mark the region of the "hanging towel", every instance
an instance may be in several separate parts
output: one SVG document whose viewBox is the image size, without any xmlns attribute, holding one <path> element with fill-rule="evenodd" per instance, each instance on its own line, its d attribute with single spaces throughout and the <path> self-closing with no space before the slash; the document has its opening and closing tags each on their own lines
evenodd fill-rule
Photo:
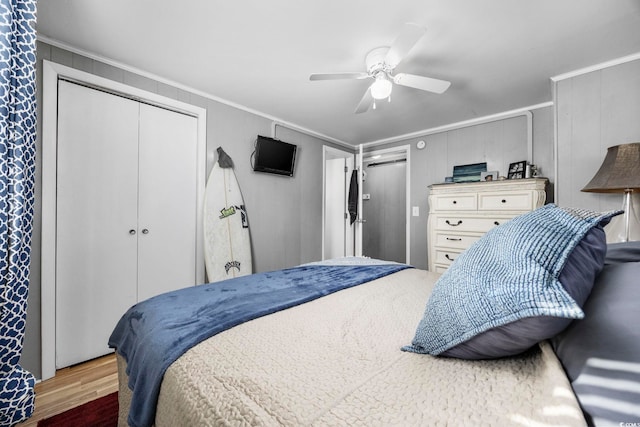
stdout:
<svg viewBox="0 0 640 427">
<path fill-rule="evenodd" d="M 231 158 L 222 148 L 223 147 L 218 147 L 217 149 L 219 166 L 222 168 L 233 168 L 233 162 Z"/>
<path fill-rule="evenodd" d="M 348 209 L 350 217 L 350 224 L 354 223 L 357 217 L 358 213 L 358 171 L 354 169 L 352 172 L 350 183 L 348 199 Z"/>
</svg>

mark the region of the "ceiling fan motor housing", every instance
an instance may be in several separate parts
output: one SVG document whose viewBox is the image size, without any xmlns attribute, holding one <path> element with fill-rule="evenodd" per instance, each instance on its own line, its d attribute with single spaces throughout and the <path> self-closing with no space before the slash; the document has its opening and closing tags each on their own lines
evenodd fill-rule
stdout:
<svg viewBox="0 0 640 427">
<path fill-rule="evenodd" d="M 365 62 L 367 71 L 373 78 L 378 72 L 383 71 L 387 73 L 392 71 L 385 62 L 386 56 L 390 48 L 386 46 L 382 47 L 379 47 L 372 50 L 366 55 Z"/>
</svg>

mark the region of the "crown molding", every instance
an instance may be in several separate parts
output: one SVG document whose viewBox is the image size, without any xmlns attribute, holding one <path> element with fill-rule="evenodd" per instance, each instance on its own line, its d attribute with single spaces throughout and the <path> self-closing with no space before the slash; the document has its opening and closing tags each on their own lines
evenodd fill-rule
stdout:
<svg viewBox="0 0 640 427">
<path fill-rule="evenodd" d="M 59 41 L 38 33 L 37 40 L 42 42 L 68 51 L 118 68 L 171 86 L 205 98 L 234 108 L 251 114 L 259 116 L 295 131 L 349 148 L 353 148 L 353 145 L 339 139 L 320 133 L 299 125 L 287 121 L 275 116 L 262 112 L 197 89 L 138 68 L 129 65 L 76 47 Z"/>
<path fill-rule="evenodd" d="M 587 67 L 565 73 L 552 77 L 551 78 L 552 82 L 556 82 L 571 78 L 592 72 L 597 71 L 611 67 L 640 59 L 640 52 L 633 54 L 597 64 Z"/>
<path fill-rule="evenodd" d="M 533 110 L 553 106 L 553 102 L 548 102 L 542 103 L 490 115 L 436 127 L 413 132 L 389 138 L 364 143 L 363 146 L 368 147 L 392 143 L 448 131 L 481 124 L 510 118 L 522 115 L 525 115 Z"/>
</svg>

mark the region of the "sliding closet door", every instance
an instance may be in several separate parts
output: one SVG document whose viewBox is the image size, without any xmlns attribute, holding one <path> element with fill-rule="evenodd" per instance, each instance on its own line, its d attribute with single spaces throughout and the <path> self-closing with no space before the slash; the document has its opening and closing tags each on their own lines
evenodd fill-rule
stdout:
<svg viewBox="0 0 640 427">
<path fill-rule="evenodd" d="M 139 244 L 138 299 L 142 300 L 160 293 L 188 286 L 193 286 L 196 282 L 196 241 L 197 199 L 196 195 L 197 145 L 197 120 L 193 117 L 149 105 L 141 104 L 140 110 L 139 175 Z"/>
<path fill-rule="evenodd" d="M 58 127 L 56 277 L 56 366 L 60 368 L 108 353 L 107 339 L 119 318 L 136 300 L 137 248 L 137 207 L 138 117 L 139 103 L 72 83 L 59 81 Z"/>
</svg>

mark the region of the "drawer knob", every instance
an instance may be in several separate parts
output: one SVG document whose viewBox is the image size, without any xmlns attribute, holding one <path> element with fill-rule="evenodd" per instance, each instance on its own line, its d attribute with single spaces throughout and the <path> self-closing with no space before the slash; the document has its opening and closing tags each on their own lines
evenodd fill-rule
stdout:
<svg viewBox="0 0 640 427">
<path fill-rule="evenodd" d="M 446 240 L 451 241 L 460 241 L 463 239 L 459 238 L 456 238 L 446 237 Z"/>
<path fill-rule="evenodd" d="M 449 254 L 445 254 L 445 258 L 451 261 L 453 261 L 456 259 L 451 257 L 450 258 Z"/>
<path fill-rule="evenodd" d="M 501 202 L 502 203 L 506 203 L 506 199 L 502 199 Z"/>
<path fill-rule="evenodd" d="M 463 221 L 461 220 L 457 220 L 459 221 L 455 224 L 453 224 L 448 220 L 445 221 L 447 225 L 453 226 L 457 226 L 461 225 Z"/>
<path fill-rule="evenodd" d="M 494 221 L 494 225 L 498 226 L 501 224 L 497 221 Z"/>
<path fill-rule="evenodd" d="M 457 204 L 457 201 L 455 200 L 452 201 L 453 204 Z"/>
</svg>

